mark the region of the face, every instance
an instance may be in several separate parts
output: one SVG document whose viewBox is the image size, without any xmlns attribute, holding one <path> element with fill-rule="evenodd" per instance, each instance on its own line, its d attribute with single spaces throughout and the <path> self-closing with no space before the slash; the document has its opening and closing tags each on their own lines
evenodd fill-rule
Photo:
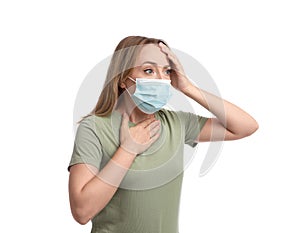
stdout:
<svg viewBox="0 0 300 233">
<path fill-rule="evenodd" d="M 170 75 L 171 69 L 169 62 L 166 56 L 160 49 L 158 45 L 152 44 L 146 44 L 148 45 L 144 45 L 135 63 L 135 66 L 132 73 L 132 78 L 138 78 L 143 77 L 141 78 L 158 79 L 170 79 Z"/>
<path fill-rule="evenodd" d="M 152 44 L 146 44 L 148 45 L 143 45 L 143 49 L 142 47 L 140 54 L 137 57 L 133 70 L 130 76 L 133 79 L 141 78 L 158 79 L 165 79 L 170 80 L 170 78 L 171 68 L 168 60 L 166 56 L 160 49 L 158 45 Z M 124 87 L 125 85 L 128 87 L 136 83 L 132 82 L 130 79 L 126 79 Z"/>
</svg>

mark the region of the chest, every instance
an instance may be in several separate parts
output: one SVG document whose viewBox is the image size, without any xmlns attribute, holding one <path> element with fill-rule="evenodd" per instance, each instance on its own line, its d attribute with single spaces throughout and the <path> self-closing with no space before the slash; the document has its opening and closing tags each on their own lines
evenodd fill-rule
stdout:
<svg viewBox="0 0 300 233">
<path fill-rule="evenodd" d="M 183 130 L 179 124 L 175 124 L 171 125 L 163 121 L 159 139 L 155 142 L 144 152 L 136 157 L 130 168 L 127 172 L 120 186 L 121 188 L 141 190 L 157 187 L 169 182 L 183 172 L 183 158 L 184 136 Z M 101 134 L 99 136 L 102 147 L 103 159 L 101 163 L 102 168 L 110 160 L 119 146 L 119 128 L 120 124 L 115 124 L 114 127 L 105 127 L 101 130 Z"/>
</svg>

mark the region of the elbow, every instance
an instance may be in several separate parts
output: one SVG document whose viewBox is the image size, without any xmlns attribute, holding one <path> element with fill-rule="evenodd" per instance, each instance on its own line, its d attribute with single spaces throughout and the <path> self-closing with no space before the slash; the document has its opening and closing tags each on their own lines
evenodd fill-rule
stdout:
<svg viewBox="0 0 300 233">
<path fill-rule="evenodd" d="M 75 218 L 76 222 L 77 222 L 82 225 L 86 225 L 89 221 L 89 219 L 85 218 Z"/>
<path fill-rule="evenodd" d="M 75 221 L 82 225 L 84 225 L 88 223 L 90 219 L 90 218 L 83 209 L 77 208 L 76 210 L 72 210 L 72 215 Z"/>
<path fill-rule="evenodd" d="M 255 127 L 253 133 L 259 129 L 259 125 L 255 120 Z"/>
<path fill-rule="evenodd" d="M 250 128 L 248 133 L 248 137 L 249 136 L 258 130 L 259 126 L 257 122 L 254 120 L 254 121 L 250 127 L 248 128 Z"/>
<path fill-rule="evenodd" d="M 241 132 L 241 137 L 239 138 L 242 138 L 247 137 L 251 135 L 258 130 L 259 126 L 257 122 L 254 120 L 251 124 L 246 127 L 245 128 L 244 132 L 242 134 Z"/>
</svg>

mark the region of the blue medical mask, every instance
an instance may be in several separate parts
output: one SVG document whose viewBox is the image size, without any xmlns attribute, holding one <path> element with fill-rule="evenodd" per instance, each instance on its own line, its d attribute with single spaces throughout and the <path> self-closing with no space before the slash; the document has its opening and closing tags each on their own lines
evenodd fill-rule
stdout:
<svg viewBox="0 0 300 233">
<path fill-rule="evenodd" d="M 136 83 L 136 88 L 134 93 L 132 94 L 129 92 L 127 88 L 126 89 L 138 108 L 142 111 L 148 114 L 151 114 L 159 110 L 164 106 L 166 105 L 171 96 L 170 88 L 171 86 L 171 80 L 155 79 L 142 78 L 138 78 L 135 80 L 130 77 L 129 78 Z"/>
</svg>

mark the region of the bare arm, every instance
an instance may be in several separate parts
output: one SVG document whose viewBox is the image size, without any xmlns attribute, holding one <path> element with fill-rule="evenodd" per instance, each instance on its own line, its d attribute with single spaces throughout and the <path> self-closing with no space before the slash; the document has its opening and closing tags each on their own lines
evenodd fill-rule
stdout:
<svg viewBox="0 0 300 233">
<path fill-rule="evenodd" d="M 242 138 L 250 135 L 255 132 L 258 128 L 258 124 L 253 117 L 240 108 L 233 104 L 201 89 L 193 85 L 191 85 L 185 89 L 183 93 L 193 99 L 216 116 L 216 118 L 212 118 L 208 119 L 198 136 L 197 141 L 211 141 L 230 140 L 234 140 Z"/>
<path fill-rule="evenodd" d="M 196 141 L 209 141 L 232 140 L 239 139 L 250 135 L 258 129 L 258 123 L 250 115 L 240 108 L 233 104 L 201 89 L 193 85 L 189 80 L 184 73 L 183 67 L 176 56 L 167 46 L 160 42 L 159 46 L 162 52 L 166 54 L 167 57 L 172 65 L 171 82 L 174 88 L 180 91 L 187 96 L 191 98 L 216 116 L 217 117 L 208 119 L 197 137 Z"/>
<path fill-rule="evenodd" d="M 152 143 L 158 139 L 160 124 L 155 118 L 147 119 L 133 127 L 128 128 L 128 116 L 124 114 L 120 131 L 120 146 L 107 164 L 99 172 L 97 168 L 91 165 L 85 164 L 78 164 L 71 166 L 69 180 L 69 195 L 71 210 L 74 219 L 81 224 L 85 224 L 105 207 L 109 202 L 117 190 L 120 184 L 137 155 L 147 149 Z"/>
<path fill-rule="evenodd" d="M 86 164 L 78 164 L 74 165 L 70 168 L 69 185 L 69 192 L 71 209 L 74 219 L 81 224 L 85 224 L 95 215 L 105 207 L 117 190 L 119 185 L 133 162 L 136 156 L 135 154 L 131 154 L 120 147 L 116 152 L 112 158 L 99 173 L 96 167 Z"/>
</svg>

